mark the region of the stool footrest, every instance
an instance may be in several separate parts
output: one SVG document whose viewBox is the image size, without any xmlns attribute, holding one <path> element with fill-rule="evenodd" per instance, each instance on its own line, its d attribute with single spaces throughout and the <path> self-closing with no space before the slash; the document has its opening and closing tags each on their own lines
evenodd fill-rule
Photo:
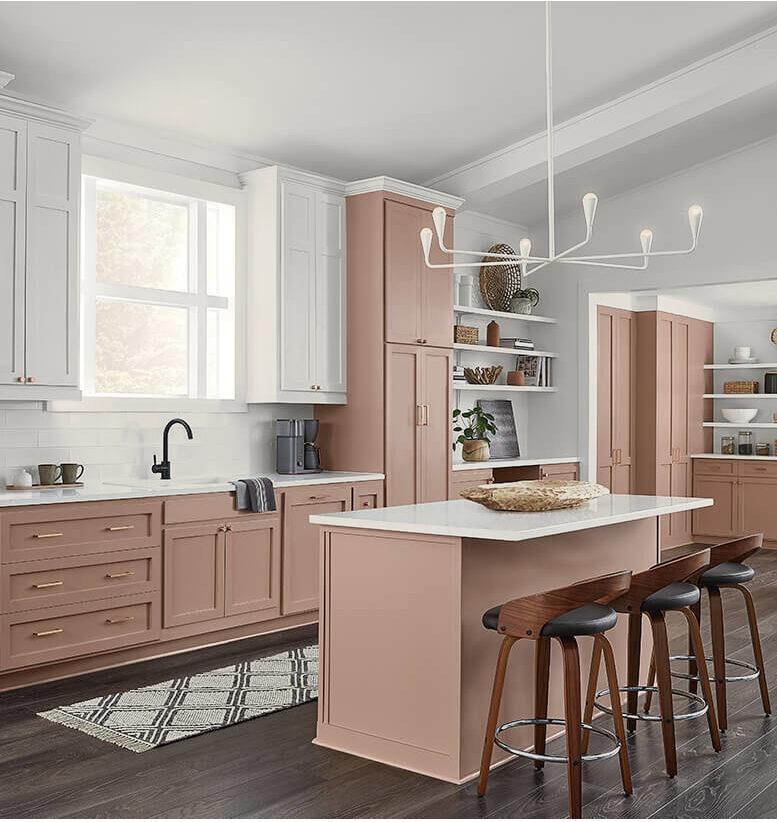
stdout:
<svg viewBox="0 0 777 822">
<path fill-rule="evenodd" d="M 701 706 L 697 709 L 686 713 L 674 715 L 673 720 L 678 721 L 684 721 L 698 718 L 706 714 L 709 709 L 709 705 L 703 697 L 681 689 L 672 689 L 672 694 L 686 698 Z M 621 686 L 618 690 L 623 693 L 646 692 L 658 693 L 658 686 L 636 685 L 638 686 Z M 647 721 L 661 721 L 660 715 L 641 713 L 634 714 L 623 711 L 622 715 L 624 719 Z M 595 693 L 594 706 L 605 713 L 612 715 L 612 708 L 597 701 L 602 695 L 609 695 L 609 689 L 603 689 Z"/>
<path fill-rule="evenodd" d="M 554 718 L 535 718 L 531 719 L 521 719 L 502 724 L 496 730 L 494 740 L 495 744 L 504 750 L 514 755 L 536 761 L 566 764 L 568 760 L 568 756 L 556 755 L 538 754 L 532 751 L 514 748 L 499 738 L 501 733 L 512 728 L 522 726 L 549 725 L 566 726 L 565 720 Z M 581 756 L 581 762 L 588 762 L 604 760 L 616 756 L 620 751 L 621 743 L 615 734 L 602 728 L 595 727 L 586 723 L 581 723 L 582 728 L 605 737 L 614 742 L 614 747 L 604 752 L 596 754 L 585 754 Z"/>
<path fill-rule="evenodd" d="M 736 676 L 725 676 L 726 683 L 736 682 L 751 681 L 757 679 L 760 675 L 760 669 L 751 663 L 730 658 L 725 658 L 725 663 L 737 667 L 743 668 L 751 672 L 750 673 Z M 681 678 L 691 681 L 699 681 L 699 676 L 672 670 L 670 674 L 674 677 Z M 696 658 L 691 655 L 674 655 L 669 657 L 670 662 L 679 661 L 688 661 Z M 715 682 L 717 678 L 713 675 L 709 675 L 710 682 Z M 710 663 L 714 662 L 713 657 L 705 657 L 705 660 Z"/>
</svg>

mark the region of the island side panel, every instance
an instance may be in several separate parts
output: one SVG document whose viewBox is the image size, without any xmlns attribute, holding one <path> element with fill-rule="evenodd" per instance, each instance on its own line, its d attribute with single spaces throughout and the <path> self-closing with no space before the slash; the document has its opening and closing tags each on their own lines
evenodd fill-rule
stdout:
<svg viewBox="0 0 777 822">
<path fill-rule="evenodd" d="M 466 539 L 462 541 L 462 608 L 461 781 L 473 777 L 479 768 L 495 666 L 502 637 L 482 627 L 482 615 L 487 609 L 511 599 L 570 584 L 576 581 L 624 569 L 639 573 L 657 562 L 657 517 L 520 542 L 508 542 Z M 511 653 L 499 722 L 534 716 L 533 693 L 535 641 L 526 640 L 517 642 Z M 548 716 L 563 718 L 563 680 L 558 643 L 553 641 Z M 614 646 L 620 684 L 626 684 L 626 617 L 620 614 L 617 627 L 606 634 Z M 529 727 L 513 729 L 507 737 L 511 744 L 528 749 L 533 743 L 533 730 Z M 592 640 L 585 637 L 579 639 L 583 691 L 587 680 Z M 643 626 L 643 682 L 650 654 L 647 626 Z M 492 758 L 496 765 L 511 756 L 495 746 Z"/>
<path fill-rule="evenodd" d="M 321 687 L 316 743 L 450 781 L 458 781 L 459 772 L 461 648 L 461 539 L 432 536 L 322 527 L 322 592 L 320 626 L 321 658 Z"/>
</svg>

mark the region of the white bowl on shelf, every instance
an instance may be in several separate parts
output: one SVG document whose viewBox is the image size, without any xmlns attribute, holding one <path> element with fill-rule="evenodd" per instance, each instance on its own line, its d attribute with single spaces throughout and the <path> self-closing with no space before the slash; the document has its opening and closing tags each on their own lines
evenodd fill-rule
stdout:
<svg viewBox="0 0 777 822">
<path fill-rule="evenodd" d="M 724 419 L 728 422 L 741 425 L 745 425 L 753 420 L 757 414 L 758 409 L 746 408 L 722 408 L 721 413 Z"/>
</svg>

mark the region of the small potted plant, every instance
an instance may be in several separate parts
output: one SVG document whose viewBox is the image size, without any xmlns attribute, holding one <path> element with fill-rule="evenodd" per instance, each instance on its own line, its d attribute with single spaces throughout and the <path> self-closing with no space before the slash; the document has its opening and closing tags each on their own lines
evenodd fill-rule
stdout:
<svg viewBox="0 0 777 822">
<path fill-rule="evenodd" d="M 533 309 L 540 302 L 540 295 L 537 289 L 531 288 L 519 289 L 515 292 L 511 301 L 511 312 L 519 314 L 531 314 Z"/>
<path fill-rule="evenodd" d="M 493 415 L 483 410 L 478 405 L 465 411 L 458 409 L 453 410 L 454 432 L 459 434 L 453 445 L 454 451 L 457 443 L 462 444 L 462 458 L 466 461 L 487 461 L 490 457 L 490 443 L 489 434 L 496 434 L 496 428 Z"/>
</svg>

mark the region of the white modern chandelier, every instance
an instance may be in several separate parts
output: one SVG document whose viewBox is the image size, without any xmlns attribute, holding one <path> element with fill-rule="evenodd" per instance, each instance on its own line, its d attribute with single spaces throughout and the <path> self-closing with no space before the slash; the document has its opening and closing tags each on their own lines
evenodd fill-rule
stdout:
<svg viewBox="0 0 777 822">
<path fill-rule="evenodd" d="M 690 247 L 678 250 L 652 251 L 653 232 L 646 227 L 638 235 L 642 251 L 582 256 L 570 256 L 591 240 L 598 199 L 595 193 L 587 193 L 582 197 L 582 206 L 586 229 L 584 240 L 560 252 L 556 252 L 555 229 L 552 82 L 551 22 L 550 0 L 545 1 L 545 24 L 546 128 L 548 224 L 548 257 L 533 256 L 531 252 L 532 244 L 529 238 L 520 239 L 519 254 L 490 253 L 480 262 L 450 264 L 434 264 L 430 262 L 430 255 L 433 233 L 431 228 L 423 228 L 419 234 L 427 267 L 432 269 L 475 268 L 519 265 L 523 277 L 530 275 L 552 263 L 560 263 L 645 271 L 651 257 L 688 255 L 696 250 L 704 212 L 699 204 L 690 205 L 687 213 L 691 236 Z M 450 249 L 445 246 L 443 237 L 446 218 L 445 208 L 438 207 L 433 210 L 433 221 L 439 247 L 444 253 L 483 257 L 483 251 L 475 251 Z M 641 260 L 633 264 L 622 260 Z"/>
</svg>

